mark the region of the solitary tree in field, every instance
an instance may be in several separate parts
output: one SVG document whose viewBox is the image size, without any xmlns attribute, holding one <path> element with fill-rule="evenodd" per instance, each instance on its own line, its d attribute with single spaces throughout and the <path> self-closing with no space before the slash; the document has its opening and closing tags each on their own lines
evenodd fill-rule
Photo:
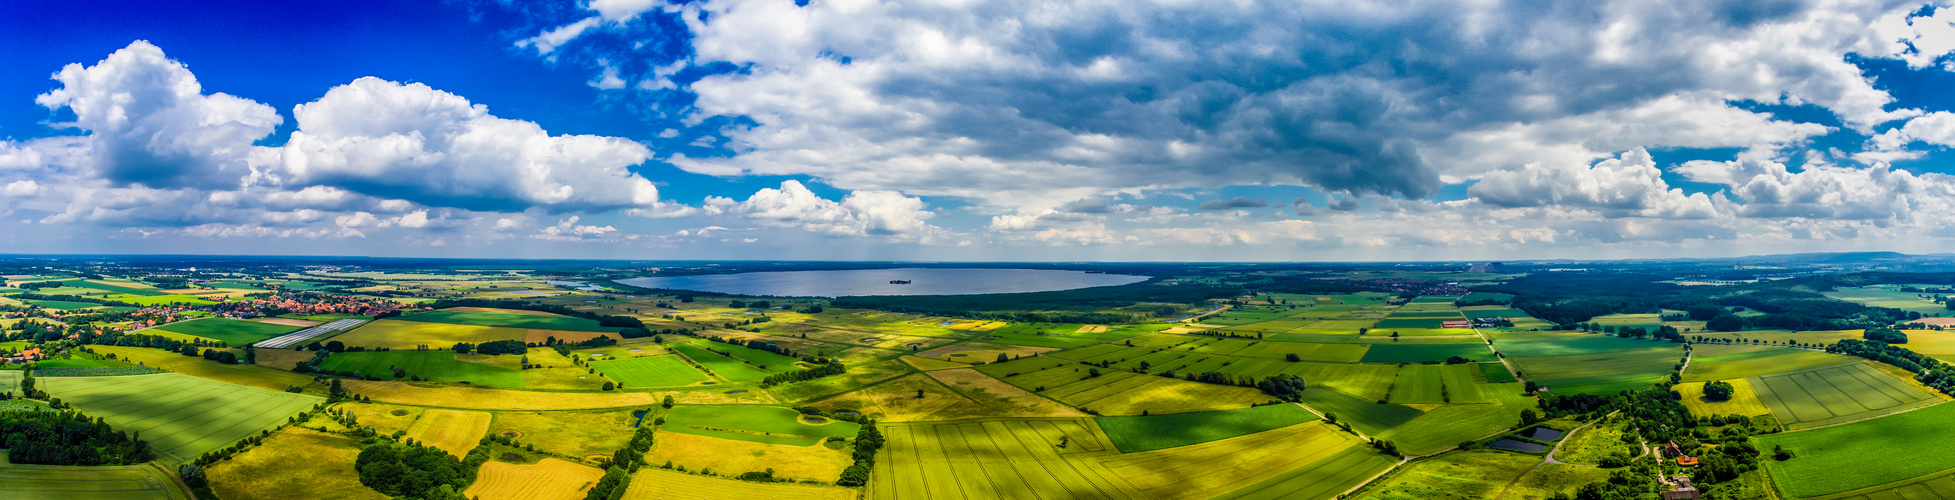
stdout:
<svg viewBox="0 0 1955 500">
<path fill-rule="evenodd" d="M 1732 385 L 1724 381 L 1713 381 L 1705 384 L 1704 389 L 1705 399 L 1718 402 L 1728 401 L 1734 396 L 1735 389 Z"/>
<path fill-rule="evenodd" d="M 916 398 L 919 399 L 924 399 L 925 397 L 925 392 L 922 388 L 917 390 Z"/>
</svg>

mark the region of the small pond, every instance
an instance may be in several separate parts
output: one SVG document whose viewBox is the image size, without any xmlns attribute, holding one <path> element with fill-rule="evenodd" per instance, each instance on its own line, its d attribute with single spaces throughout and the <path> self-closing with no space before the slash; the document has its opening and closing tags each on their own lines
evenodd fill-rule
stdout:
<svg viewBox="0 0 1955 500">
<path fill-rule="evenodd" d="M 1531 439 L 1542 441 L 1553 442 L 1559 440 L 1565 433 L 1562 431 L 1547 427 L 1537 426 L 1520 433 L 1521 436 Z"/>
<path fill-rule="evenodd" d="M 1547 446 L 1541 444 L 1505 438 L 1486 444 L 1490 448 L 1533 453 L 1538 453 L 1546 450 Z"/>
</svg>

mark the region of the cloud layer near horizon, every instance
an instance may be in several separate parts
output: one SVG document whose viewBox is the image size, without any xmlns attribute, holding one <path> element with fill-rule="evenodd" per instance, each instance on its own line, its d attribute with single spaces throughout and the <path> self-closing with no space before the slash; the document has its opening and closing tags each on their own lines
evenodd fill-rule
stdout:
<svg viewBox="0 0 1955 500">
<path fill-rule="evenodd" d="M 716 0 L 679 5 L 633 0 L 562 9 L 510 43 L 512 53 L 590 69 L 591 85 L 675 121 L 696 147 L 667 149 L 617 136 L 556 134 L 439 88 L 367 77 L 342 84 L 284 114 L 247 96 L 204 88 L 186 66 L 141 40 L 96 62 L 69 64 L 35 103 L 64 115 L 62 134 L 0 143 L 1 210 L 36 214 L 34 221 L 144 237 L 360 237 L 384 233 L 417 244 L 532 240 L 660 246 L 725 232 L 814 236 L 865 245 L 906 245 L 993 248 L 991 255 L 1035 255 L 1050 247 L 1153 247 L 1195 261 L 1227 256 L 1204 248 L 1229 245 L 1362 255 L 1364 248 L 1507 251 L 1598 247 L 1686 252 L 1727 245 L 1766 247 L 1792 241 L 1877 242 L 1948 237 L 1955 182 L 1941 167 L 1895 168 L 1955 144 L 1955 117 L 1897 99 L 1853 63 L 1854 58 L 1895 60 L 1914 71 L 1948 71 L 1955 14 L 1905 2 L 1256 3 L 986 2 L 964 5 Z M 656 163 L 733 182 L 756 175 L 791 178 L 740 199 L 672 191 L 646 172 Z M 1706 158 L 1660 165 L 1650 151 L 1706 151 Z M 690 49 L 677 56 L 641 50 L 676 38 Z M 685 30 L 681 35 L 638 27 L 656 19 Z M 279 145 L 266 143 L 282 125 L 291 132 Z M 812 183 L 840 190 L 824 198 Z"/>
</svg>

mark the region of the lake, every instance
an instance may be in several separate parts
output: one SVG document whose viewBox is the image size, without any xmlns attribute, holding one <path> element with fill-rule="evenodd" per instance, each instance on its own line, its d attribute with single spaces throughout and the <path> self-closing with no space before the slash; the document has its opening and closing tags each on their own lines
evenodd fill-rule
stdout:
<svg viewBox="0 0 1955 500">
<path fill-rule="evenodd" d="M 830 297 L 886 295 L 957 295 L 1051 291 L 1137 283 L 1149 278 L 1144 276 L 1090 273 L 1077 271 L 1018 269 L 903 268 L 885 269 L 759 272 L 730 274 L 635 278 L 616 280 L 619 284 L 647 288 L 690 290 L 757 296 L 807 296 Z M 892 280 L 908 280 L 910 284 L 892 284 Z"/>
</svg>

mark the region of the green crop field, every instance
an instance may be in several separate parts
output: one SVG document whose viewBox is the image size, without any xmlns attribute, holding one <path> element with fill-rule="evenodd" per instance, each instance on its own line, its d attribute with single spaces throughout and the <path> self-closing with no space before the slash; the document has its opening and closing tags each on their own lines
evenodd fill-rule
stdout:
<svg viewBox="0 0 1955 500">
<path fill-rule="evenodd" d="M 1861 358 L 1809 350 L 1774 347 L 1723 345 L 1706 344 L 1694 346 L 1691 362 L 1683 377 L 1684 382 L 1699 382 L 1742 378 L 1859 362 Z"/>
<path fill-rule="evenodd" d="M 733 382 L 742 382 L 757 381 L 775 373 L 744 363 L 739 359 L 721 355 L 691 344 L 671 344 L 673 350 L 710 370 L 714 374 Z M 725 350 L 713 347 L 717 350 Z"/>
<path fill-rule="evenodd" d="M 526 311 L 516 312 L 505 312 L 490 310 L 454 308 L 406 315 L 393 318 L 393 320 L 514 328 L 576 331 L 617 332 L 620 328 L 599 326 L 597 320 Z"/>
<path fill-rule="evenodd" d="M 1476 439 L 1514 426 L 1521 411 L 1535 407 L 1535 398 L 1524 395 L 1520 383 L 1488 384 L 1482 390 L 1491 403 L 1443 405 L 1427 411 L 1415 419 L 1379 434 L 1379 437 L 1393 441 L 1405 452 L 1415 454 L 1427 453 L 1453 446 L 1464 440 Z"/>
<path fill-rule="evenodd" d="M 1490 383 L 1507 383 L 1516 382 L 1517 380 L 1504 364 L 1496 362 L 1478 363 L 1486 381 Z"/>
<path fill-rule="evenodd" d="M 1295 404 L 1276 404 L 1242 409 L 1149 416 L 1100 417 L 1095 420 L 1111 441 L 1121 452 L 1130 453 L 1177 447 L 1213 441 L 1280 428 L 1317 419 L 1317 415 Z"/>
<path fill-rule="evenodd" d="M 191 500 L 192 496 L 177 485 L 175 478 L 160 468 L 149 464 L 122 466 L 62 466 L 13 464 L 5 459 L 5 453 L 0 451 L 0 498 L 35 500 Z"/>
<path fill-rule="evenodd" d="M 1346 449 L 1317 462 L 1283 473 L 1278 476 L 1236 491 L 1219 496 L 1216 500 L 1266 500 L 1300 498 L 1333 498 L 1397 464 L 1395 459 L 1361 447 L 1354 447 Z"/>
<path fill-rule="evenodd" d="M 1367 351 L 1362 359 L 1363 363 L 1416 363 L 1428 361 L 1444 361 L 1450 357 L 1457 356 L 1478 361 L 1493 361 L 1495 356 L 1488 346 L 1476 340 L 1472 343 L 1464 344 L 1415 344 L 1383 343 L 1374 345 Z"/>
<path fill-rule="evenodd" d="M 1924 315 L 1949 312 L 1944 306 L 1929 299 L 1920 298 L 1918 293 L 1898 291 L 1899 285 L 1877 285 L 1864 287 L 1844 287 L 1822 293 L 1828 297 L 1858 303 L 1872 307 L 1886 307 L 1922 313 Z M 1937 294 L 1924 294 L 1932 296 Z"/>
<path fill-rule="evenodd" d="M 1304 390 L 1301 399 L 1301 403 L 1322 413 L 1330 415 L 1341 422 L 1347 422 L 1362 432 L 1375 435 L 1419 417 L 1423 412 L 1415 408 L 1396 404 L 1383 404 L 1373 400 L 1366 400 L 1328 387 L 1314 387 Z"/>
<path fill-rule="evenodd" d="M 101 304 L 86 302 L 65 301 L 53 300 L 21 299 L 22 302 L 48 309 L 63 310 L 69 310 L 82 309 L 101 306 Z"/>
<path fill-rule="evenodd" d="M 654 356 L 590 362 L 589 366 L 611 379 L 628 387 L 663 387 L 682 386 L 712 380 L 677 358 L 670 356 Z"/>
<path fill-rule="evenodd" d="M 1751 378 L 1750 384 L 1757 395 L 1788 428 L 1795 429 L 1818 427 L 1888 414 L 1937 403 L 1940 399 L 1862 362 Z"/>
<path fill-rule="evenodd" d="M 834 419 L 818 426 L 800 422 L 801 414 L 795 410 L 772 406 L 748 405 L 682 405 L 674 408 L 666 416 L 666 423 L 659 429 L 662 431 L 760 443 L 799 446 L 812 446 L 827 438 L 855 438 L 860 425 Z"/>
<path fill-rule="evenodd" d="M 995 343 L 1038 347 L 1069 348 L 1082 346 L 1124 338 L 1161 329 L 1156 325 L 1112 325 L 1104 332 L 1080 332 L 1082 324 L 1026 323 L 1013 323 L 1003 327 L 985 332 L 982 340 Z"/>
<path fill-rule="evenodd" d="M 1673 346 L 1574 355 L 1535 357 L 1509 357 L 1508 361 L 1520 372 L 1523 379 L 1532 380 L 1550 388 L 1555 394 L 1612 394 L 1624 390 L 1642 389 L 1663 379 L 1683 358 L 1683 349 Z"/>
<path fill-rule="evenodd" d="M 1517 332 L 1500 335 L 1494 342 L 1494 347 L 1508 356 L 1526 357 L 1571 355 L 1633 350 L 1646 348 L 1671 346 L 1670 342 L 1621 338 L 1611 335 L 1571 332 Z"/>
<path fill-rule="evenodd" d="M 1770 450 L 1774 446 L 1783 446 L 1796 454 L 1795 458 L 1786 461 L 1762 460 L 1779 488 L 1792 497 L 1810 497 L 1842 492 L 1904 480 L 1955 468 L 1955 433 L 1947 432 L 1946 423 L 1955 420 L 1955 405 L 1941 404 L 1909 412 L 1827 428 L 1767 435 L 1754 438 L 1761 449 Z"/>
<path fill-rule="evenodd" d="M 520 370 L 487 364 L 494 358 L 504 358 L 503 363 L 520 365 L 517 356 L 460 355 L 450 350 L 432 350 L 428 351 L 385 351 L 345 352 L 332 354 L 318 365 L 320 369 L 357 372 L 366 375 L 379 377 L 383 380 L 392 380 L 393 367 L 399 367 L 411 377 L 417 376 L 426 380 L 461 382 L 494 387 L 519 388 L 524 387 L 524 374 Z M 484 362 L 463 361 L 464 358 L 480 360 Z"/>
<path fill-rule="evenodd" d="M 287 417 L 309 409 L 324 399 L 314 396 L 264 390 L 174 373 L 111 377 L 64 377 L 40 379 L 40 383 L 50 395 L 91 415 L 103 418 L 118 430 L 139 433 L 166 463 L 180 463 L 284 423 Z"/>
<path fill-rule="evenodd" d="M 112 300 L 132 303 L 144 306 L 153 306 L 171 304 L 204 305 L 216 304 L 216 302 L 191 295 L 168 294 L 146 296 L 134 295 L 116 295 L 108 297 Z"/>
<path fill-rule="evenodd" d="M 1480 368 L 1475 364 L 1458 364 L 1454 365 L 1409 365 L 1402 368 L 1389 396 L 1390 403 L 1405 404 L 1476 403 L 1486 401 L 1476 376 Z"/>
<path fill-rule="evenodd" d="M 691 345 L 709 348 L 718 351 L 725 352 L 736 358 L 748 361 L 765 369 L 780 372 L 786 372 L 795 370 L 794 364 L 800 361 L 800 358 L 791 357 L 772 352 L 743 346 L 703 340 L 694 340 Z"/>
<path fill-rule="evenodd" d="M 1372 330 L 1415 329 L 1437 329 L 1442 327 L 1445 319 L 1398 319 L 1399 315 L 1394 315 L 1393 317 L 1378 321 Z"/>
<path fill-rule="evenodd" d="M 159 326 L 154 329 L 217 340 L 234 347 L 242 347 L 249 344 L 293 332 L 304 328 L 298 326 L 282 325 L 224 318 L 208 318 Z"/>
</svg>

